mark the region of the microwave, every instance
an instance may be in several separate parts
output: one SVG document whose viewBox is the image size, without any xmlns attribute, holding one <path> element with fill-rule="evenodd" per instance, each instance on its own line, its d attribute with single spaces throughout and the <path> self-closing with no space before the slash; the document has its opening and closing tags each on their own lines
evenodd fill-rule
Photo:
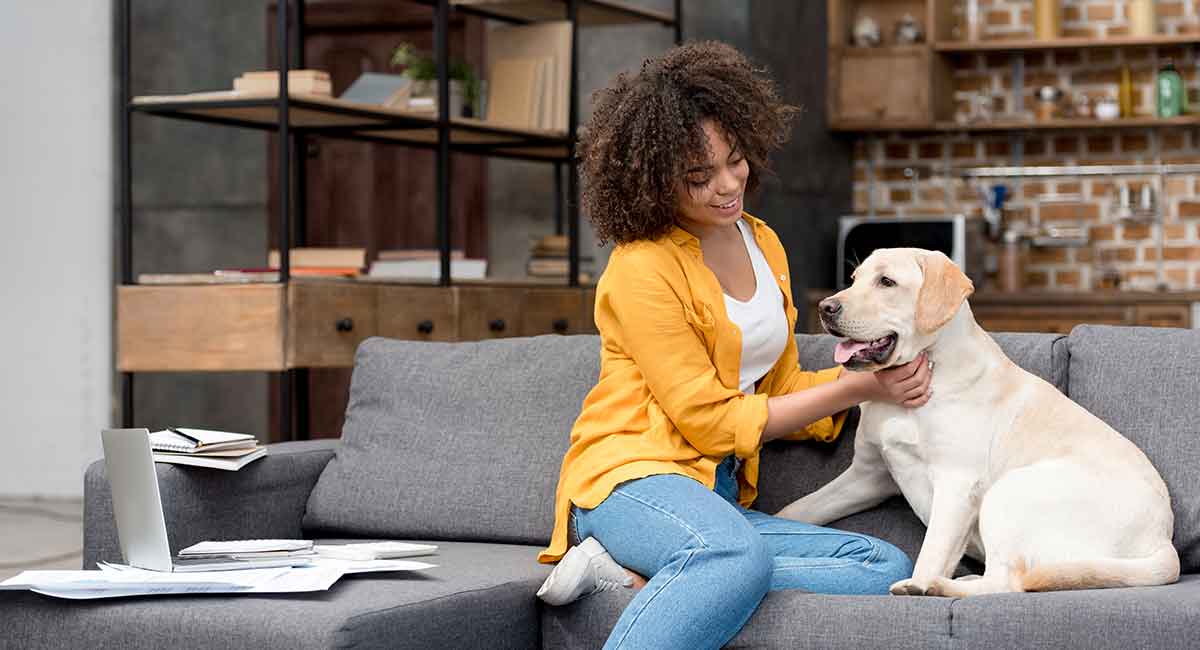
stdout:
<svg viewBox="0 0 1200 650">
<path fill-rule="evenodd" d="M 986 251 L 985 222 L 981 219 L 969 219 L 962 215 L 895 218 L 891 217 L 846 216 L 839 219 L 836 280 L 838 291 L 851 285 L 851 274 L 856 266 L 874 251 L 881 248 L 913 247 L 941 251 L 957 264 L 976 285 L 980 285 L 984 277 Z"/>
</svg>

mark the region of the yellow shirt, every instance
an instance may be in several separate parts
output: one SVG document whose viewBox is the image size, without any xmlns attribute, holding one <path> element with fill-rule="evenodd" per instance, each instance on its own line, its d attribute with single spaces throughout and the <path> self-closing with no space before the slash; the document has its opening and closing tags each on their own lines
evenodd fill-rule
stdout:
<svg viewBox="0 0 1200 650">
<path fill-rule="evenodd" d="M 570 444 L 561 467 L 555 503 L 555 523 L 550 546 L 539 555 L 539 562 L 557 562 L 568 549 L 568 518 L 572 504 L 588 510 L 597 506 L 622 482 L 656 474 L 681 474 L 713 488 L 717 464 L 732 453 L 743 461 L 739 477 L 739 502 L 748 507 L 755 500 L 762 432 L 768 419 L 767 399 L 836 380 L 840 368 L 811 372 L 800 370 L 794 337 L 789 336 L 785 350 L 751 396 L 738 390 L 742 343 L 740 331 L 727 316 L 720 282 L 703 261 L 699 239 L 677 227 L 670 234 L 653 241 L 638 241 L 616 247 L 596 288 L 595 318 L 601 341 L 600 379 L 586 398 L 571 433 Z M 785 252 L 776 234 L 762 221 L 743 213 L 782 293 L 790 330 L 794 332 L 797 310 L 793 307 Z M 789 438 L 831 441 L 839 434 L 845 413 L 814 422 Z"/>
</svg>

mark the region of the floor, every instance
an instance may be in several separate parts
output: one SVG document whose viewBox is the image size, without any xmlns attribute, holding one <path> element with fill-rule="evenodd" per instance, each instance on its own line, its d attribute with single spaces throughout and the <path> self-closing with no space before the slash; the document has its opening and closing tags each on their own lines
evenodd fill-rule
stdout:
<svg viewBox="0 0 1200 650">
<path fill-rule="evenodd" d="M 80 569 L 82 561 L 82 505 L 80 501 L 39 500 L 0 498 L 0 539 L 0 581 L 29 569 Z"/>
</svg>

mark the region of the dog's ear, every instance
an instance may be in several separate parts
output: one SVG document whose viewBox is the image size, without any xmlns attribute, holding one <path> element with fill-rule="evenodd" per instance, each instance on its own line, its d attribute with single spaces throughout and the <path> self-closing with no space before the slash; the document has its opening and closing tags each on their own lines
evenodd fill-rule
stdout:
<svg viewBox="0 0 1200 650">
<path fill-rule="evenodd" d="M 918 295 L 915 324 L 919 333 L 930 333 L 941 327 L 953 317 L 962 303 L 974 290 L 973 282 L 944 254 L 936 251 L 918 257 L 918 264 L 922 267 L 924 279 Z"/>
</svg>

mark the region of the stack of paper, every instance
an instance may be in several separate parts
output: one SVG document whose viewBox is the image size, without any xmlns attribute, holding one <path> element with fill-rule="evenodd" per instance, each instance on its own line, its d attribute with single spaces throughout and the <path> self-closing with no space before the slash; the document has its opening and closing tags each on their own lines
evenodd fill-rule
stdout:
<svg viewBox="0 0 1200 650">
<path fill-rule="evenodd" d="M 313 542 L 309 540 L 269 539 L 218 541 L 204 541 L 178 551 L 178 557 L 183 559 L 192 558 L 217 558 L 246 559 L 276 557 L 296 557 L 313 556 Z"/>
<path fill-rule="evenodd" d="M 407 560 L 381 560 L 370 562 L 355 562 L 346 560 L 318 559 L 311 566 L 286 568 L 256 569 L 178 574 L 145 570 L 123 565 L 100 563 L 100 571 L 27 571 L 0 583 L 0 590 L 29 590 L 49 596 L 72 599 L 90 599 L 150 595 L 225 593 L 284 593 L 322 591 L 327 590 L 345 574 L 382 571 L 416 571 L 436 568 L 433 564 Z"/>
<path fill-rule="evenodd" d="M 159 462 L 199 466 L 234 471 L 266 455 L 266 448 L 259 446 L 253 435 L 200 429 L 175 427 L 151 433 L 150 438 L 154 461 Z"/>
</svg>

